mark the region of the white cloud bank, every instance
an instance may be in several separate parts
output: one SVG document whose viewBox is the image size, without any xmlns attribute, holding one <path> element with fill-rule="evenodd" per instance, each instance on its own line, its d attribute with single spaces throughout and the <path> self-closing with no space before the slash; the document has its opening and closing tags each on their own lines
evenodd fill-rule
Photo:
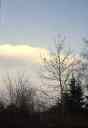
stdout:
<svg viewBox="0 0 88 128">
<path fill-rule="evenodd" d="M 17 45 L 3 44 L 5 45 L 0 45 L 0 59 L 3 59 L 1 58 L 6 59 L 8 59 L 6 58 L 11 59 L 12 57 L 12 61 L 14 59 L 25 60 L 29 60 L 35 63 L 40 63 L 41 61 L 41 59 L 40 54 L 43 53 L 44 55 L 48 55 L 49 53 L 48 49 L 42 48 L 33 47 L 28 45 Z"/>
</svg>

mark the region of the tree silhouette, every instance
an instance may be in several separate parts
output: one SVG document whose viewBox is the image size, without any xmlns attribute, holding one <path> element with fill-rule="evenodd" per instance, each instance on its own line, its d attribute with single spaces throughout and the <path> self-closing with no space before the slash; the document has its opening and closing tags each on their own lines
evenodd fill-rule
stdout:
<svg viewBox="0 0 88 128">
<path fill-rule="evenodd" d="M 55 49 L 56 51 L 55 52 L 50 54 L 49 59 L 47 58 L 49 57 L 43 57 L 43 63 L 45 67 L 46 72 L 44 72 L 46 73 L 42 75 L 44 79 L 46 79 L 55 83 L 54 85 L 54 89 L 55 88 L 59 90 L 59 92 L 58 97 L 59 95 L 58 101 L 61 105 L 61 109 L 63 117 L 64 119 L 64 98 L 63 100 L 64 94 L 64 89 L 67 85 L 69 78 L 69 77 L 71 73 L 72 68 L 74 64 L 74 62 L 72 58 L 73 58 L 71 52 L 69 50 L 66 52 L 65 53 L 64 44 L 65 38 L 61 38 L 59 35 L 58 39 L 56 39 L 55 43 L 56 49 Z M 52 87 L 52 84 L 51 85 Z"/>
<path fill-rule="evenodd" d="M 70 81 L 69 88 L 69 92 L 67 93 L 65 93 L 65 100 L 64 98 L 65 102 L 65 105 L 66 109 L 72 112 L 81 112 L 82 111 L 82 107 L 84 103 L 83 93 L 80 80 L 78 78 L 76 81 L 76 79 L 73 75 Z"/>
</svg>

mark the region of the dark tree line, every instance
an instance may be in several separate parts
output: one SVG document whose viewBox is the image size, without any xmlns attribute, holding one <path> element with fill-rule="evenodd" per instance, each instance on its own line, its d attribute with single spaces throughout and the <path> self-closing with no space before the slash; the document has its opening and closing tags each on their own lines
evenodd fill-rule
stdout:
<svg viewBox="0 0 88 128">
<path fill-rule="evenodd" d="M 12 127 L 20 127 L 24 128 L 25 127 L 29 127 L 33 128 L 37 126 L 38 127 L 51 128 L 55 127 L 56 128 L 60 126 L 63 127 L 65 126 L 63 125 L 64 123 L 66 127 L 66 122 L 62 122 L 64 121 L 61 119 L 62 115 L 61 106 L 62 108 L 61 102 L 59 102 L 55 105 L 43 112 L 35 112 L 34 109 L 32 110 L 34 104 L 28 104 L 27 100 L 28 101 L 29 100 L 33 103 L 31 96 L 31 95 L 28 95 L 29 92 L 29 94 L 31 93 L 30 90 L 26 89 L 22 87 L 21 88 L 16 89 L 16 93 L 18 92 L 17 90 L 19 89 L 19 93 L 18 94 L 14 95 L 15 102 L 14 103 L 11 98 L 11 102 L 6 106 L 8 107 L 4 107 L 4 105 L 1 101 L 0 106 L 0 121 L 4 128 L 5 127 L 7 126 Z M 87 107 L 88 100 L 86 96 L 84 96 L 83 89 L 82 91 L 81 81 L 78 79 L 77 79 L 73 74 L 68 83 L 68 87 L 64 92 L 63 96 L 64 116 L 65 121 L 66 121 L 66 117 L 67 119 L 69 114 L 70 114 L 70 119 L 74 112 L 77 117 L 79 114 L 80 113 L 88 113 L 88 105 Z M 84 100 L 85 98 L 87 99 L 85 103 Z M 26 96 L 30 96 L 29 98 Z M 22 86 L 24 85 L 19 85 Z M 19 97 L 18 95 L 19 94 Z"/>
</svg>

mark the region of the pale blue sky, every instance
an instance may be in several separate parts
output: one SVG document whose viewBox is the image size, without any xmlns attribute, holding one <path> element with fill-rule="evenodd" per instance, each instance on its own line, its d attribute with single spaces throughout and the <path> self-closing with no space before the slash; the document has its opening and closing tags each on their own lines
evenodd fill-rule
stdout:
<svg viewBox="0 0 88 128">
<path fill-rule="evenodd" d="M 36 47 L 36 46 L 41 47 L 49 47 L 49 46 L 53 41 L 53 40 L 58 32 L 59 33 L 67 36 L 67 39 L 70 44 L 71 41 L 71 46 L 77 50 L 77 47 L 80 47 L 81 41 L 83 37 L 86 37 L 87 39 L 88 31 L 88 0 L 1 0 L 0 19 L 0 42 L 3 43 L 28 43 Z"/>
</svg>

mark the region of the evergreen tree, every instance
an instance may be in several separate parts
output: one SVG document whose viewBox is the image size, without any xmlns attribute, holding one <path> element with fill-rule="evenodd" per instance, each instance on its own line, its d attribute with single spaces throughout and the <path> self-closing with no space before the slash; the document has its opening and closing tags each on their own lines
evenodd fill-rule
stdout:
<svg viewBox="0 0 88 128">
<path fill-rule="evenodd" d="M 86 90 L 87 94 L 85 96 L 85 102 L 84 111 L 87 112 L 88 112 L 88 83 L 86 86 Z"/>
<path fill-rule="evenodd" d="M 80 80 L 76 80 L 74 76 L 72 76 L 69 86 L 69 91 L 67 92 L 65 92 L 64 97 L 64 106 L 66 111 L 77 112 L 82 111 L 82 107 L 84 103 L 83 98 L 83 92 L 81 87 L 81 83 Z"/>
</svg>

